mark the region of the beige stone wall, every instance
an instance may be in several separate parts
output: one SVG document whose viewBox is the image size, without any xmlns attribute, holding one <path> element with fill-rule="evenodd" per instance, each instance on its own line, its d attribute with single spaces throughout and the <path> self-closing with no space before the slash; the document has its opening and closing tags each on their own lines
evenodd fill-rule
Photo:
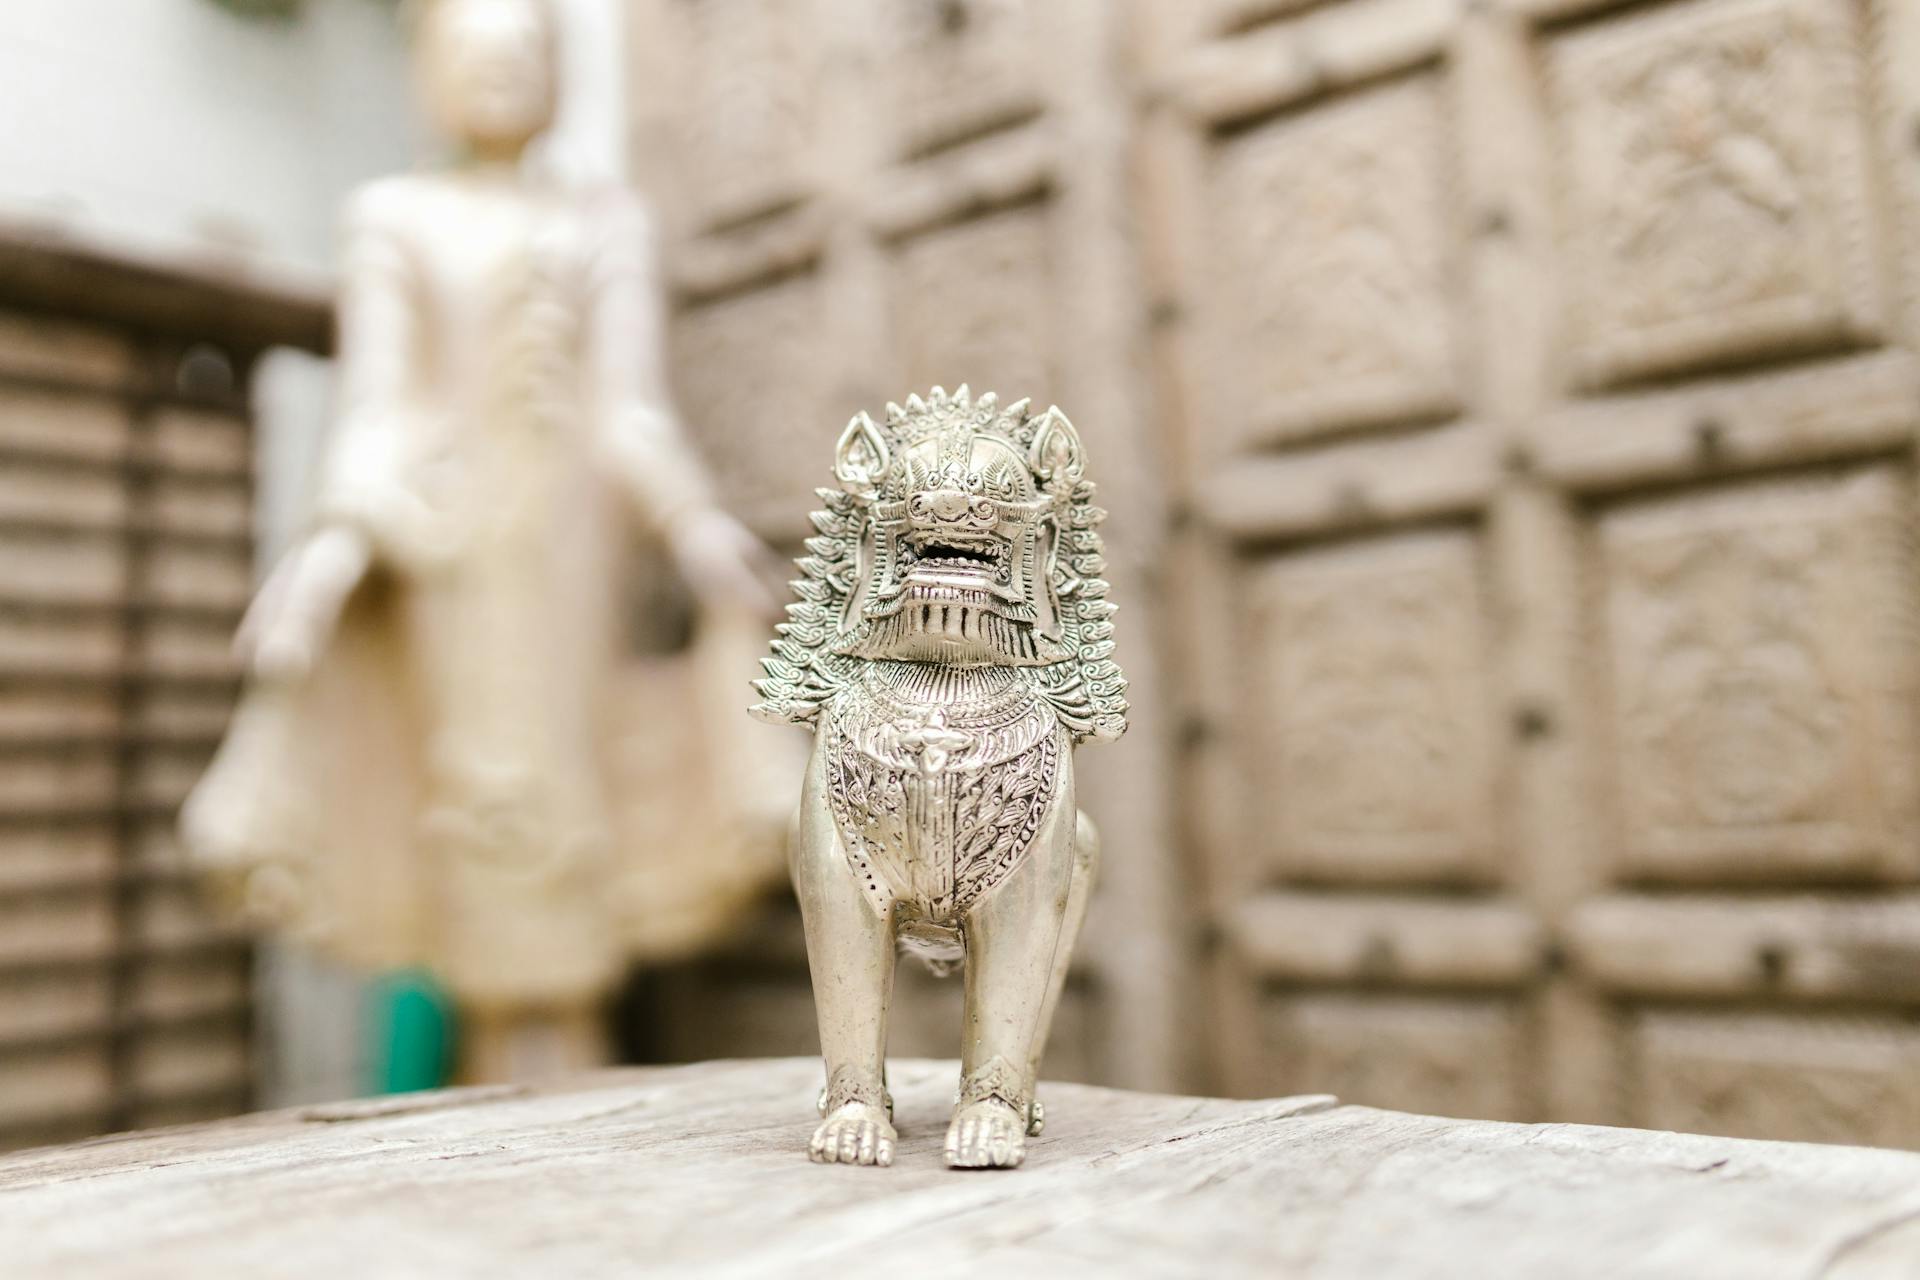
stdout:
<svg viewBox="0 0 1920 1280">
<path fill-rule="evenodd" d="M 685 406 L 745 513 L 789 541 L 846 415 L 938 380 L 1058 400 L 1084 432 L 1114 513 L 1121 654 L 1142 693 L 1140 722 L 1122 747 L 1084 757 L 1114 853 L 1059 1069 L 1103 1080 L 1263 1093 L 1328 1089 L 1352 1100 L 1481 1117 L 1599 1120 L 1792 1138 L 1920 1143 L 1920 818 L 1912 448 L 1920 425 L 1920 12 L 1899 0 L 1133 0 L 632 0 L 636 168 L 662 200 L 677 297 L 675 372 Z M 722 963 L 661 979 L 663 1004 L 707 1019 L 700 1048 L 806 1049 L 805 975 L 792 948 L 763 942 Z"/>
</svg>

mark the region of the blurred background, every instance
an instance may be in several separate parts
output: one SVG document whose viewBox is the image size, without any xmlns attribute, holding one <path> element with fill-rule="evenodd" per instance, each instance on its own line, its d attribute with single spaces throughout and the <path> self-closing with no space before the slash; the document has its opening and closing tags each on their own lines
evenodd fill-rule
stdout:
<svg viewBox="0 0 1920 1280">
<path fill-rule="evenodd" d="M 568 93 L 550 152 L 572 171 L 633 181 L 658 215 L 675 397 L 729 509 L 791 551 L 848 415 L 941 383 L 1060 403 L 1081 430 L 1103 501 L 1135 725 L 1121 745 L 1081 752 L 1082 801 L 1107 832 L 1107 864 L 1045 1074 L 1142 1088 L 1255 1095 L 1327 1090 L 1349 1101 L 1462 1116 L 1613 1123 L 1781 1138 L 1920 1146 L 1920 667 L 1913 461 L 1920 393 L 1920 10 L 1887 0 L 566 0 Z M 227 646 L 261 565 L 286 543 L 328 418 L 334 217 L 349 189 L 429 154 L 409 98 L 406 38 L 387 0 L 10 0 L 0 30 L 0 668 L 0 1146 L 349 1095 L 367 1087 L 366 977 L 209 916 L 172 847 L 175 810 L 217 746 L 239 679 Z M 763 897 L 638 962 L 608 1015 L 625 1061 L 815 1052 L 800 925 L 769 849 Z M 631 669 L 662 706 L 688 694 L 684 590 L 636 583 Z M 626 804 L 676 841 L 675 714 L 632 740 Z M 894 1053 L 953 1054 L 960 992 L 912 971 L 896 997 Z"/>
</svg>

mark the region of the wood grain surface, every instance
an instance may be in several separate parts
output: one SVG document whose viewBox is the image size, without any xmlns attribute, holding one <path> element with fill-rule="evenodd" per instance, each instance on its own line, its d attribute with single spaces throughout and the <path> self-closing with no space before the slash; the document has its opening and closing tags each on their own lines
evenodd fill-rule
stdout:
<svg viewBox="0 0 1920 1280">
<path fill-rule="evenodd" d="M 940 1163 L 943 1126 L 956 1072 L 951 1062 L 905 1061 L 893 1069 L 903 1139 L 893 1169 L 810 1166 L 804 1154 L 820 1072 L 813 1060 L 765 1060 L 603 1072 L 550 1088 L 478 1088 L 315 1107 L 17 1153 L 0 1160 L 0 1273 L 12 1278 L 227 1276 L 806 1276 L 835 1274 L 1390 1277 L 1911 1277 L 1920 1274 L 1920 1154 L 1576 1126 L 1463 1121 L 1336 1105 L 1327 1097 L 1234 1101 L 1148 1095 L 1073 1085 L 1046 1086 L 1050 1125 L 1016 1173 L 949 1173 Z"/>
</svg>

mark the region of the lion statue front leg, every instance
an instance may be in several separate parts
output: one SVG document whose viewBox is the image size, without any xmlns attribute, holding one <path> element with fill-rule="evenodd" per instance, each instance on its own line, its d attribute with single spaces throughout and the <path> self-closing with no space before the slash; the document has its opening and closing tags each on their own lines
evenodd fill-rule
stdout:
<svg viewBox="0 0 1920 1280">
<path fill-rule="evenodd" d="M 886 1021 L 895 968 L 895 942 L 890 923 L 872 908 L 855 881 L 855 873 L 826 802 L 823 751 L 813 751 L 789 843 L 791 871 L 802 912 L 828 1083 L 820 1104 L 823 1117 L 808 1147 L 815 1162 L 883 1166 L 891 1164 L 897 1137 L 885 1088 Z"/>
<path fill-rule="evenodd" d="M 1063 982 L 1073 939 L 1065 935 L 1076 870 L 1074 813 L 1071 773 L 1063 770 L 1060 791 L 1038 842 L 1021 867 L 968 912 L 964 925 L 966 960 L 965 1018 L 960 1088 L 945 1144 L 946 1162 L 954 1168 L 1011 1168 L 1023 1163 L 1034 1096 L 1035 1076 L 1059 982 Z"/>
</svg>

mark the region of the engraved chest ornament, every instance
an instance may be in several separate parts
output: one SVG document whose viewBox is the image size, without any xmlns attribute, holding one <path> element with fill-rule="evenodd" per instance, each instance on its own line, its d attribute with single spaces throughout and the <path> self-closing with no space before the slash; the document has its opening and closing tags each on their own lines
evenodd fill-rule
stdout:
<svg viewBox="0 0 1920 1280">
<path fill-rule="evenodd" d="M 917 680 L 878 663 L 835 701 L 824 730 L 828 737 L 828 793 L 835 820 L 870 902 L 885 915 L 897 902 L 909 915 L 947 925 L 1013 870 L 1030 846 L 1056 790 L 1062 731 L 1050 704 L 1004 669 L 956 669 L 937 681 Z M 932 694 L 923 701 L 909 700 L 912 692 Z"/>
</svg>

